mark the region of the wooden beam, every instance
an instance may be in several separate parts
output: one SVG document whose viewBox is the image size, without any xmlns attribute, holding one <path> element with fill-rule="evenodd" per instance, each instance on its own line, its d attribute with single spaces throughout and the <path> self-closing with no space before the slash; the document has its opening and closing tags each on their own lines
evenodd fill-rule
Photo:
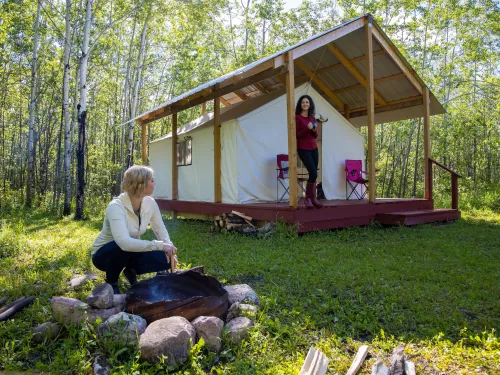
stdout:
<svg viewBox="0 0 500 375">
<path fill-rule="evenodd" d="M 374 83 L 373 58 L 372 20 L 370 15 L 365 26 L 366 34 L 366 54 L 368 63 L 367 70 L 367 113 L 368 117 L 367 121 L 368 129 L 368 154 L 369 172 L 368 176 L 369 182 L 368 186 L 369 192 L 369 203 L 376 203 L 376 177 L 375 166 L 376 162 L 375 157 L 375 137 L 374 114 L 375 106 Z"/>
<path fill-rule="evenodd" d="M 146 124 L 141 124 L 139 121 L 138 123 L 142 125 L 142 163 L 143 165 L 147 165 L 147 128 Z"/>
<path fill-rule="evenodd" d="M 222 97 L 219 98 L 221 103 L 226 107 L 231 105 L 232 104 L 231 102 L 227 100 Z"/>
<path fill-rule="evenodd" d="M 177 113 L 172 115 L 172 159 L 171 163 L 172 177 L 172 200 L 178 200 L 178 173 L 177 158 L 177 154 L 178 130 L 177 132 L 178 124 L 178 120 Z"/>
<path fill-rule="evenodd" d="M 395 47 L 391 46 L 389 43 L 378 29 L 377 27 L 372 27 L 372 33 L 376 40 L 387 53 L 399 69 L 404 73 L 406 77 L 420 94 L 422 94 L 423 90 L 422 86 L 415 76 L 416 76 L 416 72 L 407 67 L 410 65 L 408 63 L 408 66 L 398 54 Z"/>
<path fill-rule="evenodd" d="M 221 187 L 221 135 L 220 112 L 220 98 L 215 98 L 214 101 L 214 179 L 215 197 L 214 201 L 217 203 L 221 203 L 222 198 Z"/>
<path fill-rule="evenodd" d="M 233 76 L 218 84 L 219 89 L 224 87 L 234 85 L 239 83 L 239 81 L 250 78 L 261 73 L 265 71 L 274 69 L 274 62 L 271 58 L 271 60 L 265 61 L 258 65 L 250 69 L 239 74 Z"/>
<path fill-rule="evenodd" d="M 411 107 L 421 105 L 423 104 L 423 100 L 421 96 L 415 96 L 417 97 L 412 97 L 398 100 L 390 102 L 388 102 L 386 106 L 375 106 L 375 113 L 380 113 Z M 367 115 L 367 107 L 362 107 L 351 110 L 351 118 L 359 117 Z"/>
<path fill-rule="evenodd" d="M 424 87 L 423 96 L 424 118 L 424 181 L 424 187 L 425 185 L 424 194 L 424 199 L 431 199 L 430 184 L 430 174 L 428 161 L 431 156 L 430 141 L 430 113 L 429 90 L 427 87 Z"/>
<path fill-rule="evenodd" d="M 317 77 L 306 65 L 302 60 L 296 60 L 295 62 L 300 69 L 326 94 L 335 104 L 341 111 L 344 111 L 344 103 L 325 85 L 322 80 Z"/>
<path fill-rule="evenodd" d="M 297 145 L 296 138 L 295 101 L 294 63 L 292 54 L 286 54 L 286 62 L 288 69 L 286 73 L 286 92 L 287 114 L 288 151 L 289 163 L 289 205 L 294 208 L 297 208 L 298 204 L 298 195 L 296 183 L 297 183 Z"/>
<path fill-rule="evenodd" d="M 358 70 L 344 55 L 334 44 L 331 43 L 326 46 L 329 50 L 341 63 L 354 77 L 363 87 L 367 88 L 368 86 L 366 79 L 361 74 Z M 386 105 L 386 102 L 376 90 L 374 90 L 375 99 L 376 99 L 378 103 L 382 105 Z M 373 54 L 372 56 L 372 62 L 373 60 Z"/>
<path fill-rule="evenodd" d="M 263 94 L 269 93 L 268 92 L 266 88 L 264 88 L 264 86 L 262 84 L 258 83 L 254 83 L 253 86 L 259 91 Z"/>
<path fill-rule="evenodd" d="M 205 101 L 202 105 L 202 115 L 205 115 L 206 113 L 206 103 Z"/>
<path fill-rule="evenodd" d="M 240 80 L 235 83 L 233 83 L 222 88 L 215 88 L 205 96 L 196 97 L 196 98 L 182 105 L 177 103 L 173 103 L 168 106 L 160 108 L 143 116 L 139 119 L 141 122 L 148 123 L 155 121 L 159 119 L 203 103 L 203 102 L 214 99 L 235 91 L 236 90 L 250 85 L 280 74 L 284 71 L 284 67 L 279 67 L 281 68 L 263 71 L 257 74 Z"/>
<path fill-rule="evenodd" d="M 285 60 L 285 55 L 294 60 L 295 60 L 311 52 L 348 34 L 362 27 L 365 22 L 365 17 L 363 16 L 347 24 L 340 26 L 329 32 L 321 36 L 303 44 L 281 55 L 274 58 L 274 68 L 278 67 L 284 64 Z"/>
<path fill-rule="evenodd" d="M 322 73 L 334 70 L 340 68 L 344 66 L 341 62 L 336 64 L 332 65 L 321 68 L 316 71 L 316 75 L 320 75 Z M 352 63 L 365 60 L 367 56 L 364 55 L 354 58 L 347 60 Z M 373 53 L 374 56 L 385 54 L 385 50 L 381 49 Z M 296 80 L 303 77 L 305 76 L 300 76 L 296 78 Z"/>
<path fill-rule="evenodd" d="M 248 98 L 246 94 L 245 96 L 245 94 L 240 91 L 242 90 L 235 90 L 234 93 L 235 94 L 241 99 L 243 100 L 247 100 Z"/>
</svg>

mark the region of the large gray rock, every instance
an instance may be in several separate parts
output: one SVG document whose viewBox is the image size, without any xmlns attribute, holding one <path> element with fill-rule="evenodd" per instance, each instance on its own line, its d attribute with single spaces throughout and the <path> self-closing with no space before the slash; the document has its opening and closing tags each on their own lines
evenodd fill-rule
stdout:
<svg viewBox="0 0 500 375">
<path fill-rule="evenodd" d="M 124 294 L 116 294 L 114 295 L 113 296 L 113 307 L 118 307 L 120 310 L 121 311 L 125 310 L 127 306 L 126 297 L 128 295 Z"/>
<path fill-rule="evenodd" d="M 175 366 L 183 363 L 187 360 L 189 352 L 195 342 L 196 334 L 195 328 L 183 317 L 171 317 L 158 320 L 150 324 L 140 338 L 139 348 L 142 358 L 151 362 L 157 362 L 162 355 L 167 357 L 166 362 L 170 365 Z"/>
<path fill-rule="evenodd" d="M 77 289 L 84 285 L 87 281 L 91 280 L 95 280 L 99 277 L 98 276 L 97 274 L 85 274 L 87 275 L 73 277 L 69 282 L 69 284 L 70 288 Z"/>
<path fill-rule="evenodd" d="M 87 310 L 89 307 L 87 304 L 73 298 L 53 297 L 51 300 L 51 306 L 54 318 L 59 322 L 66 325 L 75 324 L 79 324 L 86 320 L 87 314 Z"/>
<path fill-rule="evenodd" d="M 226 286 L 224 287 L 228 293 L 229 303 L 231 305 L 236 302 L 240 302 L 241 303 L 245 302 L 249 302 L 255 305 L 260 305 L 260 300 L 255 292 L 249 285 L 245 284 L 236 284 L 238 285 Z"/>
<path fill-rule="evenodd" d="M 224 324 L 220 318 L 208 316 L 201 316 L 190 322 L 196 330 L 197 336 L 201 338 L 205 341 L 205 345 L 211 350 L 217 352 L 220 350 L 222 344 L 221 341 L 221 335 Z"/>
<path fill-rule="evenodd" d="M 89 322 L 93 324 L 97 321 L 97 319 L 101 318 L 102 322 L 104 322 L 114 315 L 115 315 L 122 311 L 122 310 L 119 306 L 115 306 L 108 309 L 98 309 L 90 308 L 87 310 L 87 314 Z"/>
<path fill-rule="evenodd" d="M 106 283 L 102 283 L 95 288 L 87 298 L 87 304 L 90 306 L 95 308 L 106 309 L 113 307 L 113 298 L 114 294 L 111 285 Z"/>
<path fill-rule="evenodd" d="M 226 320 L 228 322 L 233 319 L 237 317 L 241 317 L 241 316 L 250 318 L 255 319 L 258 311 L 257 307 L 247 304 L 242 304 L 238 302 L 234 302 L 231 306 L 228 311 L 227 317 Z"/>
<path fill-rule="evenodd" d="M 254 324 L 251 320 L 245 317 L 237 317 L 226 324 L 226 328 L 228 332 L 229 337 L 235 344 L 239 344 L 244 339 L 248 338 L 249 330 Z"/>
<path fill-rule="evenodd" d="M 136 341 L 138 337 L 145 332 L 147 325 L 146 320 L 139 316 L 123 312 L 119 312 L 100 324 L 97 330 L 100 337 L 108 337 L 115 341 L 119 341 L 125 343 Z"/>
<path fill-rule="evenodd" d="M 59 324 L 50 322 L 46 322 L 36 327 L 33 332 L 33 340 L 38 343 L 42 342 L 46 339 L 55 339 L 58 335 L 61 329 L 61 327 Z"/>
</svg>

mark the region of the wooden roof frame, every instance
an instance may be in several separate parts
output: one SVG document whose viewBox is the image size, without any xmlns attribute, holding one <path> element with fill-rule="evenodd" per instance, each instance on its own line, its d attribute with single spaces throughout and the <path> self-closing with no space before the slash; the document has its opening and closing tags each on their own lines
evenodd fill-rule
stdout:
<svg viewBox="0 0 500 375">
<path fill-rule="evenodd" d="M 392 76 L 397 79 L 406 78 L 421 96 L 403 99 L 405 106 L 418 105 L 418 99 L 423 100 L 423 93 L 426 86 L 419 76 L 373 19 L 370 14 L 366 14 L 345 23 L 312 39 L 291 47 L 286 50 L 257 62 L 239 70 L 222 77 L 198 88 L 190 91 L 153 110 L 142 114 L 134 120 L 143 125 L 233 92 L 241 101 L 249 97 L 240 90 L 246 87 L 252 85 L 261 93 L 268 91 L 268 87 L 263 87 L 259 82 L 273 77 L 284 81 L 284 75 L 287 71 L 286 58 L 292 59 L 298 67 L 306 73 L 304 77 L 309 78 L 340 111 L 345 114 L 350 109 L 338 98 L 337 93 L 367 86 L 366 81 L 354 66 L 353 62 L 360 61 L 367 58 L 367 56 L 360 56 L 350 60 L 343 56 L 333 42 L 363 27 L 369 22 L 373 25 L 373 36 L 380 46 L 381 50 L 373 52 L 373 55 L 385 53 L 394 63 L 402 73 Z M 360 84 L 336 90 L 329 90 L 316 75 L 312 76 L 305 65 L 300 59 L 307 54 L 325 45 L 336 56 L 340 63 L 320 69 L 324 71 L 344 66 Z M 389 111 L 402 108 L 400 101 L 387 102 L 376 92 L 374 93 L 377 101 L 375 111 Z M 351 117 L 362 116 L 367 108 L 353 108 Z M 224 105 L 231 105 L 231 101 L 223 100 Z M 393 79 L 391 77 L 384 77 L 379 80 Z M 302 77 L 296 77 L 296 81 L 300 81 Z"/>
</svg>

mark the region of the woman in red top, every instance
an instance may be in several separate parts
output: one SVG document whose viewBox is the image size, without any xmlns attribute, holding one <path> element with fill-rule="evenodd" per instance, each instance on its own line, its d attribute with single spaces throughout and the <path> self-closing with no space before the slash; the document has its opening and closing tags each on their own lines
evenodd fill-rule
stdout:
<svg viewBox="0 0 500 375">
<path fill-rule="evenodd" d="M 317 171 L 319 159 L 319 154 L 316 142 L 318 136 L 315 115 L 315 106 L 312 98 L 308 95 L 303 95 L 298 100 L 296 108 L 296 124 L 297 150 L 299 157 L 308 171 L 309 177 L 307 184 L 305 204 L 307 208 L 320 208 L 324 206 L 316 199 L 316 187 Z"/>
</svg>

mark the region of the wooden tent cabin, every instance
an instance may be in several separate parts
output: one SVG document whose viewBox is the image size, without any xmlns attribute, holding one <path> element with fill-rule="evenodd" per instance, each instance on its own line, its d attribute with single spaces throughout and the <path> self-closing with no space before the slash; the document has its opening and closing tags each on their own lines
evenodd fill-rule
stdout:
<svg viewBox="0 0 500 375">
<path fill-rule="evenodd" d="M 431 159 L 429 130 L 430 116 L 444 113 L 443 107 L 369 14 L 361 16 L 200 86 L 169 101 L 133 120 L 142 127 L 143 164 L 147 163 L 146 125 L 161 118 L 172 115 L 172 132 L 150 144 L 150 163 L 155 170 L 157 185 L 154 195 L 162 210 L 192 217 L 207 218 L 234 210 L 245 213 L 257 220 L 296 223 L 300 232 L 370 224 L 374 220 L 384 224 L 414 224 L 459 218 L 457 174 Z M 384 199 L 376 197 L 376 188 L 374 128 L 376 124 L 407 119 L 424 117 L 425 196 L 419 199 Z M 305 92 L 312 96 L 320 113 L 325 112 L 330 119 L 323 125 L 320 152 L 320 175 L 328 193 L 322 209 L 305 209 L 298 201 L 299 189 L 290 189 L 289 201 L 278 203 L 270 193 L 270 186 L 278 186 L 276 175 L 276 154 L 281 153 L 289 154 L 289 181 L 295 181 L 298 173 L 295 128 L 295 105 L 299 95 Z M 370 177 L 368 199 L 348 200 L 338 195 L 338 187 L 346 183 L 342 164 L 345 159 L 365 159 L 357 127 L 368 126 L 368 142 L 367 169 Z M 452 184 L 452 209 L 435 209 L 432 197 L 432 164 L 450 171 Z M 183 127 L 177 127 L 177 113 L 197 105 L 204 105 L 209 100 L 214 102 L 214 113 L 207 114 Z M 186 145 L 188 141 L 193 160 L 186 161 Z M 178 166 L 179 154 L 189 166 Z M 261 158 L 254 165 L 249 163 L 256 154 Z M 252 184 L 261 185 L 260 190 L 252 190 Z M 267 125 L 270 130 L 266 137 L 263 130 Z M 179 152 L 179 143 L 183 143 L 184 151 Z M 253 171 L 241 170 L 244 164 Z M 342 148 L 343 142 L 350 146 Z"/>
</svg>

